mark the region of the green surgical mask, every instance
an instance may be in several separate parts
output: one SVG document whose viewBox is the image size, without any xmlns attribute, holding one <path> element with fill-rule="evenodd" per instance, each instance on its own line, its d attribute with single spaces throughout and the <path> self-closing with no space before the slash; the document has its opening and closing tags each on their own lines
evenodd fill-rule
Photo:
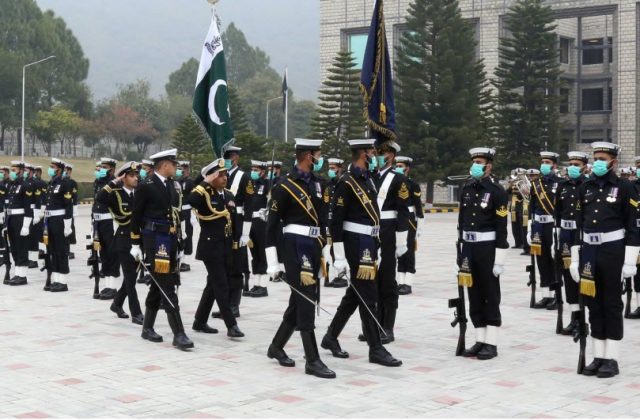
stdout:
<svg viewBox="0 0 640 420">
<path fill-rule="evenodd" d="M 18 174 L 16 172 L 10 171 L 12 172 L 9 172 L 10 179 L 13 181 L 17 179 L 18 178 Z"/>
</svg>

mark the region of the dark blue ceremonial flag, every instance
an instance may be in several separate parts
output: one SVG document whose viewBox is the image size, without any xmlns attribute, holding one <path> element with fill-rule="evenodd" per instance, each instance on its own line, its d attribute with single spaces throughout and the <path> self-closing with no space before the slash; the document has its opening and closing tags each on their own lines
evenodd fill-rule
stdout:
<svg viewBox="0 0 640 420">
<path fill-rule="evenodd" d="M 375 6 L 362 67 L 360 88 L 364 98 L 368 126 L 370 127 L 370 137 L 376 139 L 378 145 L 390 140 L 396 140 L 395 125 L 395 108 L 393 92 L 392 70 L 387 42 L 383 11 L 384 7 L 383 0 L 378 0 Z"/>
</svg>

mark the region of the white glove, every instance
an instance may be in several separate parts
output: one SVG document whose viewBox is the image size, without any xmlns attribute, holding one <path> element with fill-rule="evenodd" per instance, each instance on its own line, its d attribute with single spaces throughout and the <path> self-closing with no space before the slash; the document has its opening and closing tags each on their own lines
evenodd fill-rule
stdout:
<svg viewBox="0 0 640 420">
<path fill-rule="evenodd" d="M 260 215 L 260 219 L 261 219 L 266 222 L 268 218 L 268 210 L 266 208 L 262 208 L 264 209 L 259 210 Z"/>
<path fill-rule="evenodd" d="M 531 241 L 532 235 L 531 236 L 532 230 L 532 221 L 530 220 L 528 221 L 527 230 L 527 234 L 526 238 L 528 246 L 529 245 L 531 245 Z"/>
<path fill-rule="evenodd" d="M 423 233 L 423 225 L 424 221 L 421 219 L 419 220 L 417 220 L 416 239 L 421 237 Z"/>
<path fill-rule="evenodd" d="M 571 262 L 569 270 L 572 278 L 577 284 L 580 280 L 579 265 L 579 258 L 580 246 L 571 246 Z"/>
<path fill-rule="evenodd" d="M 400 232 L 396 232 L 396 257 L 400 257 L 406 253 L 408 252 L 408 246 L 407 242 L 408 238 L 408 231 L 404 231 Z"/>
<path fill-rule="evenodd" d="M 178 260 L 182 260 L 184 257 L 184 251 L 179 251 L 177 258 Z"/>
<path fill-rule="evenodd" d="M 0 224 L 4 224 L 5 220 L 5 212 L 0 212 Z"/>
<path fill-rule="evenodd" d="M 72 233 L 72 219 L 70 218 L 68 219 L 64 219 L 64 236 L 67 237 L 71 235 Z"/>
<path fill-rule="evenodd" d="M 143 254 L 141 249 L 139 245 L 132 245 L 130 251 L 130 255 L 137 261 L 142 261 L 143 257 Z"/>
<path fill-rule="evenodd" d="M 242 232 L 241 236 L 239 240 L 239 246 L 242 247 L 247 246 L 250 240 L 250 238 L 251 222 L 243 222 Z"/>
<path fill-rule="evenodd" d="M 494 261 L 493 272 L 494 276 L 499 277 L 504 271 L 504 266 L 506 259 L 507 253 L 507 249 L 496 248 L 495 253 L 495 257 Z"/>
<path fill-rule="evenodd" d="M 73 208 L 73 216 L 74 218 L 78 217 L 79 213 L 78 205 L 74 205 Z"/>
<path fill-rule="evenodd" d="M 34 225 L 38 223 L 42 220 L 43 212 L 43 210 L 41 209 L 34 208 L 33 211 L 33 220 L 32 222 Z"/>
<path fill-rule="evenodd" d="M 19 235 L 24 237 L 29 235 L 29 229 L 33 218 L 25 217 L 23 219 L 23 224 Z"/>
<path fill-rule="evenodd" d="M 344 271 L 349 271 L 349 266 L 348 262 L 345 257 L 344 244 L 343 242 L 333 242 L 333 248 L 335 259 L 333 262 L 333 267 L 340 273 Z"/>
<path fill-rule="evenodd" d="M 326 263 L 332 265 L 331 249 L 331 245 L 328 244 L 324 246 L 322 250 L 322 255 Z"/>
<path fill-rule="evenodd" d="M 192 211 L 190 211 L 190 221 L 193 227 L 194 226 L 197 224 L 197 218 L 194 212 Z"/>
<path fill-rule="evenodd" d="M 187 239 L 186 226 L 186 221 L 181 221 L 181 238 L 183 241 Z"/>
<path fill-rule="evenodd" d="M 275 275 L 277 273 L 281 271 L 278 259 L 276 247 L 271 247 L 265 248 L 265 252 L 267 261 L 267 274 L 271 275 Z"/>
<path fill-rule="evenodd" d="M 640 247 L 626 246 L 625 249 L 625 255 L 624 264 L 622 270 L 622 277 L 625 278 L 634 277 L 637 272 L 637 261 L 638 255 L 640 251 Z"/>
</svg>

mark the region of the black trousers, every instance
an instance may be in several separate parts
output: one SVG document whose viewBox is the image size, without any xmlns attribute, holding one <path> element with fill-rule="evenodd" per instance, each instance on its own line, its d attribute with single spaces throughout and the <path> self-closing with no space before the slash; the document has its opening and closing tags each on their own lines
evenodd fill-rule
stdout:
<svg viewBox="0 0 640 420">
<path fill-rule="evenodd" d="M 397 271 L 403 273 L 416 273 L 415 264 L 416 242 L 416 234 L 417 222 L 415 218 L 416 217 L 412 217 L 410 226 L 408 232 L 407 245 L 408 249 L 407 253 L 406 253 L 397 259 Z"/>
<path fill-rule="evenodd" d="M 114 239 L 113 220 L 101 220 L 94 223 L 98 231 L 98 236 L 100 244 L 100 257 L 102 265 L 101 267 L 104 274 L 106 276 L 118 277 L 120 275 L 119 270 L 118 255 L 114 248 L 115 246 Z"/>
<path fill-rule="evenodd" d="M 565 296 L 567 304 L 578 304 L 578 300 L 579 288 L 578 283 L 573 280 L 568 269 L 563 269 L 562 272 L 563 280 L 565 291 Z"/>
<path fill-rule="evenodd" d="M 121 286 L 117 292 L 113 302 L 117 306 L 122 307 L 124 303 L 125 298 L 127 298 L 130 311 L 133 317 L 142 314 L 140 305 L 136 289 L 137 269 L 138 265 L 128 251 L 119 251 L 118 255 L 123 274 L 123 281 Z"/>
<path fill-rule="evenodd" d="M 473 282 L 472 287 L 467 288 L 469 300 L 469 315 L 475 328 L 481 328 L 489 325 L 493 326 L 500 327 L 502 323 L 500 309 L 501 295 L 499 278 L 493 275 L 493 269 L 495 258 L 495 241 L 487 241 L 485 242 L 469 243 L 465 242 L 462 247 L 471 247 L 471 252 L 470 265 Z"/>
<path fill-rule="evenodd" d="M 228 280 L 227 275 L 227 268 L 214 261 L 211 260 L 207 261 L 203 261 L 207 270 L 206 285 L 204 289 L 198 306 L 195 315 L 195 322 L 202 324 L 207 323 L 213 306 L 214 300 L 217 301 L 222 317 L 227 328 L 237 325 L 237 323 L 230 308 Z"/>
<path fill-rule="evenodd" d="M 596 339 L 603 339 L 621 340 L 623 336 L 623 317 L 624 303 L 622 299 L 622 284 L 621 277 L 625 251 L 624 241 L 616 241 L 602 244 L 598 246 L 596 260 L 595 277 L 596 293 L 595 297 L 585 297 L 585 302 L 589 309 L 589 322 L 591 326 L 591 336 Z"/>
<path fill-rule="evenodd" d="M 47 251 L 49 258 L 51 272 L 65 274 L 69 274 L 69 244 L 68 240 L 64 235 L 64 219 L 61 215 L 47 218 L 47 224 L 48 240 Z"/>
<path fill-rule="evenodd" d="M 283 246 L 284 252 L 284 261 L 287 283 L 312 301 L 317 301 L 319 281 L 317 276 L 320 266 L 321 250 L 319 242 L 314 239 L 315 243 L 312 255 L 306 256 L 310 261 L 314 275 L 315 284 L 307 286 L 302 285 L 300 278 L 301 268 L 302 264 L 298 255 L 298 240 L 307 241 L 309 238 L 302 239 L 296 235 L 290 234 L 285 234 Z M 315 305 L 305 299 L 293 290 L 291 290 L 288 306 L 283 315 L 283 321 L 290 325 L 295 325 L 299 331 L 311 331 L 315 329 Z"/>
<path fill-rule="evenodd" d="M 191 210 L 183 210 L 181 216 L 185 222 L 186 239 L 183 242 L 183 247 L 184 255 L 192 255 L 193 251 L 193 226 L 191 222 Z"/>
<path fill-rule="evenodd" d="M 638 267 L 638 273 L 634 276 L 633 283 L 633 288 L 636 293 L 640 293 L 640 264 Z"/>
<path fill-rule="evenodd" d="M 36 224 L 31 226 L 30 230 L 29 239 L 29 244 L 28 251 L 39 251 L 39 244 L 42 239 L 44 227 L 44 221 L 42 220 Z"/>
<path fill-rule="evenodd" d="M 553 288 L 556 282 L 554 270 L 553 245 L 553 223 L 543 223 L 542 240 L 542 255 L 536 257 L 536 264 L 538 268 L 540 279 L 540 287 L 549 287 Z"/>
<path fill-rule="evenodd" d="M 22 228 L 24 217 L 23 215 L 14 215 L 8 217 L 8 233 L 10 244 L 10 249 L 14 262 L 15 266 L 28 266 L 29 238 L 20 236 L 20 232 Z"/>
<path fill-rule="evenodd" d="M 266 245 L 266 222 L 258 218 L 253 218 L 250 236 L 253 243 L 253 247 L 250 250 L 252 257 L 252 271 L 254 275 L 256 274 L 265 275 L 267 267 L 266 255 L 265 251 Z"/>
<path fill-rule="evenodd" d="M 383 314 L 384 308 L 397 308 L 399 295 L 397 291 L 396 270 L 397 259 L 396 258 L 396 223 L 383 221 L 381 224 L 380 238 L 381 248 L 381 259 L 378 271 L 378 301 L 381 307 L 379 312 Z"/>
<path fill-rule="evenodd" d="M 515 247 L 521 247 L 523 242 L 523 232 L 522 228 L 523 222 L 523 207 L 522 202 L 516 202 L 514 211 L 512 212 L 512 216 L 515 215 L 515 218 L 512 217 L 511 221 L 512 233 L 515 243 Z"/>
</svg>

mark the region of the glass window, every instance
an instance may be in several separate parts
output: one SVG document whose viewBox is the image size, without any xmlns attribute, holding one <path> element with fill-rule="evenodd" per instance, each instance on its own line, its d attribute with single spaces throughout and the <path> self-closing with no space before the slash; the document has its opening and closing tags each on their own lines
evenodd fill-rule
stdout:
<svg viewBox="0 0 640 420">
<path fill-rule="evenodd" d="M 368 34 L 367 33 L 363 34 L 352 34 L 348 35 L 348 45 L 349 51 L 353 53 L 354 58 L 358 68 L 362 68 L 366 46 L 368 38 Z"/>
<path fill-rule="evenodd" d="M 582 89 L 582 111 L 599 111 L 603 110 L 603 88 L 594 88 L 590 89 Z"/>
<path fill-rule="evenodd" d="M 561 37 L 560 39 L 559 52 L 559 57 L 560 63 L 567 64 L 569 64 L 570 60 L 570 45 L 571 41 L 570 39 Z"/>
<path fill-rule="evenodd" d="M 559 107 L 559 111 L 561 114 L 565 114 L 569 113 L 569 89 L 565 88 L 561 88 L 559 91 L 559 101 L 560 99 Z"/>
<path fill-rule="evenodd" d="M 582 41 L 583 50 L 582 53 L 582 64 L 584 65 L 599 64 L 603 63 L 603 51 L 602 47 L 603 43 L 603 38 L 594 38 L 592 39 L 586 39 Z"/>
<path fill-rule="evenodd" d="M 612 110 L 612 89 L 610 86 L 608 89 L 608 110 Z"/>
</svg>

